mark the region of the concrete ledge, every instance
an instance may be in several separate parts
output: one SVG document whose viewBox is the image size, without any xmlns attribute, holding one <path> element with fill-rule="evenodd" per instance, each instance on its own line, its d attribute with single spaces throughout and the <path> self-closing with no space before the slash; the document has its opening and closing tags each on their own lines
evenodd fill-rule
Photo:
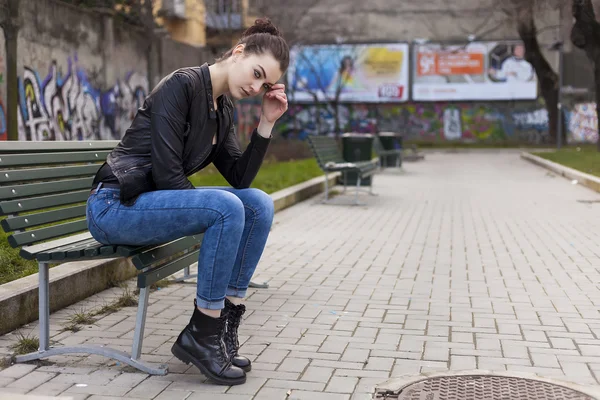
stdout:
<svg viewBox="0 0 600 400">
<path fill-rule="evenodd" d="M 526 152 L 521 153 L 521 158 L 543 167 L 559 175 L 572 180 L 577 180 L 578 183 L 600 193 L 600 178 L 562 165 L 542 158 Z"/>
<path fill-rule="evenodd" d="M 49 292 L 51 312 L 58 310 L 106 289 L 115 283 L 132 278 L 138 273 L 136 269 L 125 257 L 115 259 L 93 260 L 85 260 L 65 263 L 50 269 L 50 288 Z M 18 328 L 23 325 L 38 319 L 38 273 L 1 285 L 0 286 L 0 334 L 4 334 Z"/>
<path fill-rule="evenodd" d="M 91 296 L 108 288 L 117 283 L 131 278 L 137 275 L 137 269 L 130 263 L 129 259 L 119 258 L 98 260 L 84 260 L 65 263 L 50 269 L 50 311 L 53 312 Z M 0 336 L 38 319 L 38 273 L 1 285 L 0 286 Z M 276 212 L 284 209 L 324 191 L 325 176 L 321 176 L 271 194 L 275 205 Z M 329 185 L 334 185 L 339 173 L 329 174 Z"/>
<path fill-rule="evenodd" d="M 275 205 L 275 212 L 280 211 L 320 193 L 324 191 L 325 187 L 325 177 L 321 176 L 287 188 L 271 194 Z M 331 189 L 336 183 L 337 178 L 342 174 L 337 172 L 328 174 L 329 181 L 328 184 Z"/>
</svg>

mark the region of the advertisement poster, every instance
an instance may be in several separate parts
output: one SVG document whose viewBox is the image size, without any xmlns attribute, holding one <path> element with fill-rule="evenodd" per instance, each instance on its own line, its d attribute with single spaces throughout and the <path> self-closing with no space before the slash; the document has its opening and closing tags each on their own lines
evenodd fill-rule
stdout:
<svg viewBox="0 0 600 400">
<path fill-rule="evenodd" d="M 532 100 L 537 98 L 537 79 L 532 65 L 524 59 L 525 49 L 521 42 L 504 41 L 502 42 L 474 42 L 464 45 L 445 45 L 432 43 L 414 46 L 412 79 L 413 100 L 418 101 L 489 100 Z"/>
<path fill-rule="evenodd" d="M 294 102 L 310 102 L 336 99 L 339 94 L 339 101 L 346 102 L 403 102 L 408 100 L 408 44 L 354 44 L 298 46 L 291 49 L 288 82 L 290 100 Z"/>
</svg>

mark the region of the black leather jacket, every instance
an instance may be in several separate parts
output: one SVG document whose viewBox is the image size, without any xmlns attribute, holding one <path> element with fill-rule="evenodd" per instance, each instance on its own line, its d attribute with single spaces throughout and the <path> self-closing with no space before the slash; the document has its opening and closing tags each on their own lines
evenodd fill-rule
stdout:
<svg viewBox="0 0 600 400">
<path fill-rule="evenodd" d="M 271 140 L 261 137 L 254 129 L 249 145 L 242 154 L 233 129 L 233 103 L 225 96 L 220 96 L 217 110 L 214 109 L 212 86 L 208 64 L 197 67 L 182 68 L 163 78 L 145 100 L 120 143 L 108 156 L 107 162 L 119 182 L 121 202 L 127 205 L 133 204 L 140 193 L 156 190 L 194 189 L 187 177 L 207 166 L 212 162 L 233 188 L 248 188 L 259 170 Z M 217 149 L 211 154 L 213 136 L 217 133 Z"/>
</svg>

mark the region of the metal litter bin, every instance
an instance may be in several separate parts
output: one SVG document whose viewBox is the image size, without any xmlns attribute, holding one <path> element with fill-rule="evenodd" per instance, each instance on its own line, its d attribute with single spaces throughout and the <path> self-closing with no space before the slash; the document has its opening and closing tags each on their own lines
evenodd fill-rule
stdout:
<svg viewBox="0 0 600 400">
<path fill-rule="evenodd" d="M 343 157 L 345 161 L 350 162 L 369 161 L 372 159 L 373 141 L 374 136 L 372 134 L 350 133 L 344 133 L 342 137 Z M 357 173 L 353 172 L 346 172 L 346 185 L 356 185 L 357 181 Z M 370 186 L 371 182 L 371 177 L 368 177 L 361 179 L 361 186 Z M 343 180 L 343 174 L 341 178 Z"/>
<path fill-rule="evenodd" d="M 393 132 L 380 132 L 378 135 L 384 150 L 402 150 L 403 146 L 403 136 L 401 133 Z M 381 157 L 382 165 L 396 165 L 396 155 L 387 155 Z"/>
</svg>

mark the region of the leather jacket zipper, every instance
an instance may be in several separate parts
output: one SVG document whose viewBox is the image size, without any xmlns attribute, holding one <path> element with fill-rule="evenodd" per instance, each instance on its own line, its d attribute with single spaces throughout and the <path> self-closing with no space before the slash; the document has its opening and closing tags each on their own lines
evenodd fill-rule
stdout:
<svg viewBox="0 0 600 400">
<path fill-rule="evenodd" d="M 132 167 L 128 169 L 124 170 L 124 173 L 127 173 L 133 170 L 134 170 L 150 166 L 151 164 L 151 162 L 145 164 Z"/>
</svg>

